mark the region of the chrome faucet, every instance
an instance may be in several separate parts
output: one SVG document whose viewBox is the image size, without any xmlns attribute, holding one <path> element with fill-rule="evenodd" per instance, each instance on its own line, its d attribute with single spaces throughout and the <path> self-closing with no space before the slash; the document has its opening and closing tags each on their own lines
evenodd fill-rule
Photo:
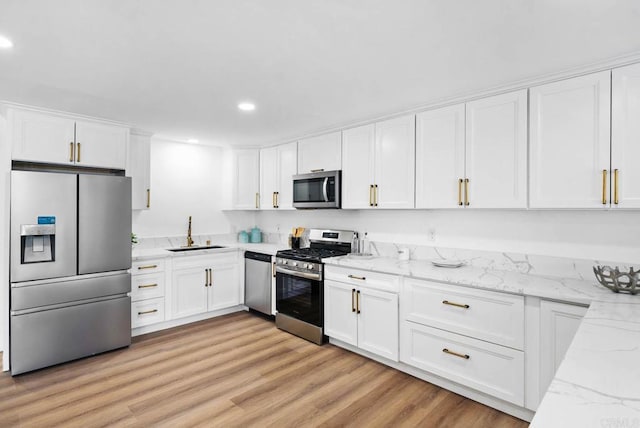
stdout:
<svg viewBox="0 0 640 428">
<path fill-rule="evenodd" d="M 189 216 L 188 225 L 187 239 L 187 243 L 186 247 L 192 247 L 194 243 L 194 242 L 191 235 L 192 235 L 192 218 L 193 217 Z"/>
</svg>

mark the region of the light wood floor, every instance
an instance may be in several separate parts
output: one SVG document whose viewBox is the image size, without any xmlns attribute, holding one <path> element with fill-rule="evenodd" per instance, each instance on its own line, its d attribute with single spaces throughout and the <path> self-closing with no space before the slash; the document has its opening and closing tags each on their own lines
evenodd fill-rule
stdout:
<svg viewBox="0 0 640 428">
<path fill-rule="evenodd" d="M 132 347 L 11 378 L 7 373 L 0 375 L 0 426 L 165 426 L 276 427 L 341 426 L 368 427 L 526 427 L 527 423 L 332 345 L 319 347 L 275 328 L 274 323 L 244 312 L 134 338 Z"/>
</svg>

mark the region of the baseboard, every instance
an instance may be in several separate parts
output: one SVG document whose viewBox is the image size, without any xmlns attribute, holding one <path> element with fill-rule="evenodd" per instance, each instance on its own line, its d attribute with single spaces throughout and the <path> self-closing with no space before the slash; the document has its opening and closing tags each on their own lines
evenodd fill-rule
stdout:
<svg viewBox="0 0 640 428">
<path fill-rule="evenodd" d="M 195 322 L 217 317 L 240 311 L 248 311 L 247 307 L 243 305 L 238 305 L 232 307 L 183 318 L 165 321 L 151 325 L 134 328 L 131 333 L 132 337 L 159 331 Z"/>
</svg>

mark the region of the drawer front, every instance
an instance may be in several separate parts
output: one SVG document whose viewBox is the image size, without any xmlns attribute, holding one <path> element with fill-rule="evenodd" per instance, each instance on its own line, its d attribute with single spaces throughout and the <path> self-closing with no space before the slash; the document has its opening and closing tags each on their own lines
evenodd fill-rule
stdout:
<svg viewBox="0 0 640 428">
<path fill-rule="evenodd" d="M 131 307 L 131 322 L 132 328 L 144 326 L 164 321 L 165 319 L 164 302 L 164 298 L 157 298 L 153 299 L 141 301 L 132 302 Z"/>
<path fill-rule="evenodd" d="M 211 267 L 221 265 L 226 265 L 233 264 L 238 262 L 238 252 L 234 250 L 211 254 L 202 254 L 198 255 L 192 254 L 183 254 L 174 256 L 171 261 L 173 269 L 187 269 L 197 267 Z"/>
<path fill-rule="evenodd" d="M 403 319 L 428 326 L 435 327 L 479 339 L 521 350 L 524 350 L 524 297 L 490 291 L 478 290 L 452 285 L 446 285 L 425 281 L 407 279 L 404 284 L 402 295 L 402 309 Z"/>
<path fill-rule="evenodd" d="M 402 362 L 512 403 L 520 406 L 524 406 L 524 352 L 474 339 L 414 323 L 403 321 L 401 329 L 401 347 L 400 358 Z"/>
<path fill-rule="evenodd" d="M 399 276 L 349 268 L 325 265 L 325 279 L 328 279 L 349 284 L 358 287 L 364 287 L 392 292 L 399 292 Z"/>
<path fill-rule="evenodd" d="M 151 259 L 147 260 L 143 260 L 133 261 L 131 271 L 132 275 L 140 275 L 147 274 L 164 271 L 165 269 L 165 259 Z"/>
<path fill-rule="evenodd" d="M 132 279 L 131 293 L 132 301 L 137 301 L 161 297 L 165 296 L 165 272 L 159 272 L 155 273 L 134 276 Z"/>
</svg>

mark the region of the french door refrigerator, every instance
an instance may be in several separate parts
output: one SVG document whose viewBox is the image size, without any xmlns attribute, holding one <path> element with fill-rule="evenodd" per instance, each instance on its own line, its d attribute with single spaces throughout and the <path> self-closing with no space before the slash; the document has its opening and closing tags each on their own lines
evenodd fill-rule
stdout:
<svg viewBox="0 0 640 428">
<path fill-rule="evenodd" d="M 10 364 L 12 375 L 131 345 L 131 301 L 128 294 L 131 290 L 131 278 L 127 271 L 131 266 L 131 179 L 120 175 L 113 175 L 15 170 L 11 172 L 10 335 Z"/>
</svg>

